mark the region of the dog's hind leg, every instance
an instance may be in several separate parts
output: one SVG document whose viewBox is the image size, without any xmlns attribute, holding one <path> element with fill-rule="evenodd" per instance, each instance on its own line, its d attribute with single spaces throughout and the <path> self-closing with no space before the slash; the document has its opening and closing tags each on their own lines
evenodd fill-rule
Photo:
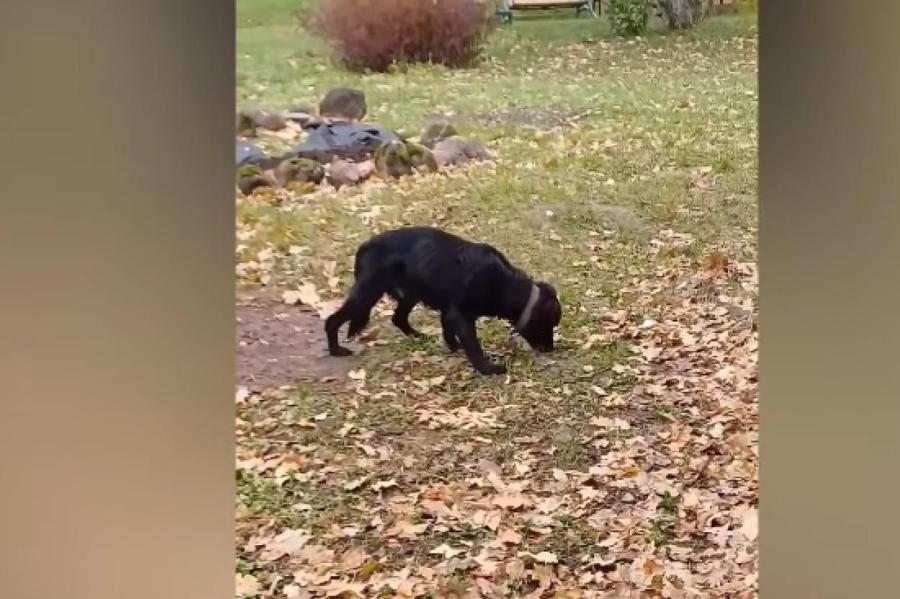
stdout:
<svg viewBox="0 0 900 599">
<path fill-rule="evenodd" d="M 352 355 L 352 351 L 340 345 L 338 341 L 338 334 L 340 327 L 350 319 L 350 312 L 353 306 L 349 306 L 347 301 L 338 310 L 327 318 L 325 322 L 325 330 L 329 355 L 340 357 Z"/>
<path fill-rule="evenodd" d="M 423 337 L 424 335 L 412 327 L 408 319 L 412 310 L 418 302 L 418 298 L 407 296 L 401 296 L 397 298 L 397 302 L 392 319 L 392 323 L 407 336 L 416 337 Z"/>
<path fill-rule="evenodd" d="M 370 278 L 364 278 L 357 281 L 353 286 L 344 304 L 333 314 L 326 319 L 325 327 L 329 353 L 334 356 L 347 356 L 353 354 L 350 350 L 339 345 L 338 340 L 338 331 L 343 324 L 349 321 L 348 339 L 352 338 L 359 334 L 368 323 L 371 310 L 384 293 L 384 289 L 374 280 Z"/>
</svg>

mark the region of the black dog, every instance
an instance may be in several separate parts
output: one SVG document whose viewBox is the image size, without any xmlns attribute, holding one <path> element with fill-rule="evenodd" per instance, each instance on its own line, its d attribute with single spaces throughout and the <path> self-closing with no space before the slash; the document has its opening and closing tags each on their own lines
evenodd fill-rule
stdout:
<svg viewBox="0 0 900 599">
<path fill-rule="evenodd" d="M 444 341 L 452 352 L 461 346 L 475 369 L 483 374 L 501 374 L 506 372 L 505 366 L 494 363 L 483 353 L 474 325 L 479 317 L 498 317 L 510 321 L 518 332 L 535 350 L 546 352 L 553 350 L 553 333 L 561 318 L 561 306 L 554 288 L 547 283 L 534 281 L 510 263 L 504 255 L 490 245 L 475 243 L 431 227 L 405 227 L 380 234 L 363 243 L 357 251 L 354 268 L 355 281 L 345 302 L 325 323 L 329 354 L 344 357 L 353 353 L 338 344 L 338 331 L 343 324 L 349 321 L 348 339 L 357 336 L 368 323 L 371 309 L 386 292 L 397 302 L 392 321 L 407 336 L 422 336 L 407 321 L 411 311 L 419 301 L 440 313 Z"/>
</svg>

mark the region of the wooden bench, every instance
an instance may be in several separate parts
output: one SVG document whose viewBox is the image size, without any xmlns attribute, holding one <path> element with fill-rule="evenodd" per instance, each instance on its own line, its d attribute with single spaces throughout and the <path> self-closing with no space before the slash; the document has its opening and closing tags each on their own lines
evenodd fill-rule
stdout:
<svg viewBox="0 0 900 599">
<path fill-rule="evenodd" d="M 577 17 L 585 13 L 595 17 L 599 16 L 600 8 L 600 0 L 497 0 L 497 14 L 501 22 L 512 23 L 512 11 L 517 10 L 533 10 L 544 9 L 575 8 Z"/>
</svg>

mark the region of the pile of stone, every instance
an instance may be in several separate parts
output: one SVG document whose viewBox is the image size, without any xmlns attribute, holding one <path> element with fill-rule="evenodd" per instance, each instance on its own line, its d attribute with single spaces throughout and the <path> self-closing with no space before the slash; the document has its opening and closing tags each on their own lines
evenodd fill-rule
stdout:
<svg viewBox="0 0 900 599">
<path fill-rule="evenodd" d="M 303 105 L 285 112 L 258 110 L 241 111 L 237 116 L 236 184 L 241 193 L 248 195 L 262 187 L 283 187 L 302 193 L 315 191 L 323 182 L 336 188 L 358 184 L 374 176 L 387 179 L 411 175 L 417 172 L 435 172 L 444 167 L 463 164 L 472 160 L 486 160 L 492 158 L 482 143 L 476 140 L 462 137 L 449 122 L 441 121 L 430 123 L 416 141 L 396 132 L 364 121 L 369 111 L 363 91 L 347 88 L 335 88 L 328 92 L 320 103 L 317 111 Z M 285 152 L 275 155 L 269 154 L 252 140 L 264 132 L 279 132 L 288 130 L 301 131 L 306 139 Z"/>
</svg>

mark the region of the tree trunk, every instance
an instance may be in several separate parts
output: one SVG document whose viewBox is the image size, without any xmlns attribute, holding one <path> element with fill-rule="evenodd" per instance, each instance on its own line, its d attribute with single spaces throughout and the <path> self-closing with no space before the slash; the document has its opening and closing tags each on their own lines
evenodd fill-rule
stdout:
<svg viewBox="0 0 900 599">
<path fill-rule="evenodd" d="M 670 29 L 681 29 L 693 27 L 706 17 L 712 4 L 712 0 L 657 0 L 658 6 L 666 20 Z"/>
</svg>

